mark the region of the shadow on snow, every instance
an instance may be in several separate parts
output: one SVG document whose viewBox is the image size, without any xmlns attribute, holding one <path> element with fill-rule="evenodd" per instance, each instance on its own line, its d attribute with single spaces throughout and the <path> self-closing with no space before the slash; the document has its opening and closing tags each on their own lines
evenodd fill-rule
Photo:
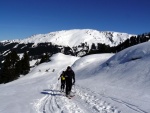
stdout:
<svg viewBox="0 0 150 113">
<path fill-rule="evenodd" d="M 58 90 L 46 89 L 42 91 L 41 94 L 49 95 L 54 96 L 63 96 L 63 94 Z"/>
</svg>

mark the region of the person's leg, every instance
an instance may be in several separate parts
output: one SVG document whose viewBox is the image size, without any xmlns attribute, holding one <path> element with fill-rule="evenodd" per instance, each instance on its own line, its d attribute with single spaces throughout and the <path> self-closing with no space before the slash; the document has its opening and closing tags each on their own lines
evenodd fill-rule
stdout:
<svg viewBox="0 0 150 113">
<path fill-rule="evenodd" d="M 61 79 L 61 92 L 63 88 L 63 81 Z"/>
<path fill-rule="evenodd" d="M 69 91 L 69 83 L 70 82 L 66 81 L 66 95 L 70 94 L 68 93 Z"/>
<path fill-rule="evenodd" d="M 61 86 L 61 93 L 63 89 L 63 87 L 62 89 L 63 85 L 62 83 Z"/>
<path fill-rule="evenodd" d="M 68 94 L 70 94 L 72 87 L 72 81 L 69 81 L 68 90 Z"/>
<path fill-rule="evenodd" d="M 64 91 L 65 85 L 65 80 L 63 80 L 62 83 L 62 91 Z"/>
</svg>

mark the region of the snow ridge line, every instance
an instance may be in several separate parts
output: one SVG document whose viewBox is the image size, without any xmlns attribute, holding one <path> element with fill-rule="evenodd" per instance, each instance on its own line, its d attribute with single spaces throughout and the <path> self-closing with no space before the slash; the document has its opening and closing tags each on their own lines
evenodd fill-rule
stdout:
<svg viewBox="0 0 150 113">
<path fill-rule="evenodd" d="M 121 113 L 121 111 L 117 110 L 117 108 L 112 106 L 108 103 L 107 102 L 97 98 L 94 94 L 94 96 L 89 94 L 86 92 L 84 92 L 78 89 L 76 89 L 76 95 L 78 95 L 81 100 L 82 98 L 83 102 L 84 100 L 87 105 L 88 103 L 88 106 L 96 112 L 109 113 Z"/>
</svg>

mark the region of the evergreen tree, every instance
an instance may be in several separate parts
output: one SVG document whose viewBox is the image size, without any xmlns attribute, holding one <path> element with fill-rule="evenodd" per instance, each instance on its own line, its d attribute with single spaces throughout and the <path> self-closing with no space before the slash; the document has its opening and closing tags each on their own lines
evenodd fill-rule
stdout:
<svg viewBox="0 0 150 113">
<path fill-rule="evenodd" d="M 21 60 L 17 62 L 15 66 L 15 71 L 18 76 L 23 73 L 21 72 L 23 71 L 22 68 L 22 61 Z"/>
<path fill-rule="evenodd" d="M 25 52 L 22 59 L 21 58 L 22 68 L 22 74 L 24 74 L 24 75 L 28 73 L 30 70 L 29 57 L 28 53 L 26 52 Z"/>
<path fill-rule="evenodd" d="M 99 43 L 97 44 L 98 48 L 98 52 L 101 53 L 108 53 L 112 50 L 110 50 L 110 46 L 108 45 L 103 44 Z"/>
<path fill-rule="evenodd" d="M 77 49 L 78 51 L 77 46 L 75 46 L 73 47 L 74 55 L 77 56 Z"/>
<path fill-rule="evenodd" d="M 11 56 L 10 60 L 11 58 L 11 63 L 14 68 L 15 66 L 15 65 L 19 59 L 19 57 L 16 52 L 17 51 L 12 51 Z"/>
<path fill-rule="evenodd" d="M 40 61 L 40 63 L 42 63 L 50 61 L 49 58 L 49 56 L 47 52 L 45 55 L 43 55 Z"/>
<path fill-rule="evenodd" d="M 12 52 L 8 54 L 5 58 L 2 70 L 1 76 L 0 79 L 1 77 L 0 83 L 5 83 L 9 82 L 18 78 L 18 74 L 16 74 L 15 66 L 17 63 L 19 59 L 19 57 L 15 51 L 12 51 Z"/>
<path fill-rule="evenodd" d="M 91 50 L 96 50 L 96 47 L 94 43 L 92 43 L 91 48 Z"/>
</svg>

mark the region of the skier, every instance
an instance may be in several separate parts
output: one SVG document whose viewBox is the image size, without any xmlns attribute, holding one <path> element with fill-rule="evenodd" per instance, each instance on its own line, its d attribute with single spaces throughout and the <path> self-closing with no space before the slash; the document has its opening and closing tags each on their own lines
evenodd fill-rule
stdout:
<svg viewBox="0 0 150 113">
<path fill-rule="evenodd" d="M 75 82 L 75 76 L 74 71 L 70 68 L 72 67 L 68 66 L 66 71 L 65 72 L 66 88 L 66 95 L 67 97 L 72 96 L 70 94 L 72 87 L 73 84 L 74 86 Z M 73 79 L 73 83 L 72 81 Z"/>
<path fill-rule="evenodd" d="M 64 70 L 58 79 L 58 81 L 61 77 L 61 92 L 64 92 L 65 84 L 65 73 Z"/>
</svg>

